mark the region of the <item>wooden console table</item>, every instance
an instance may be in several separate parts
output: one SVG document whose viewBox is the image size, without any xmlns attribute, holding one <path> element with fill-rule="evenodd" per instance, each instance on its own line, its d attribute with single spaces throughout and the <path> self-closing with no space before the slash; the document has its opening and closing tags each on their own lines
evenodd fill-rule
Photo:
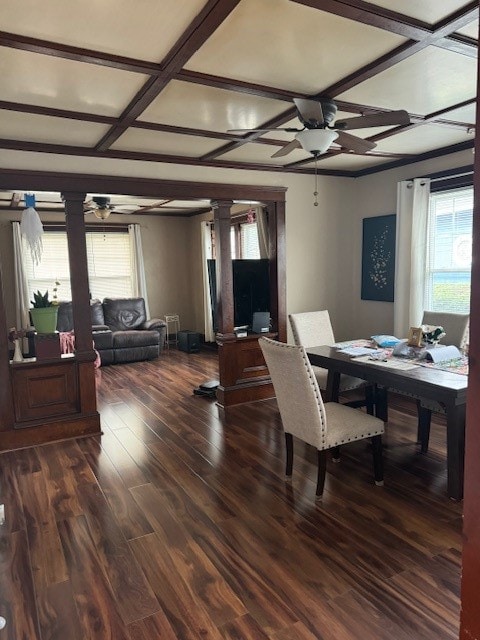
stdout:
<svg viewBox="0 0 480 640">
<path fill-rule="evenodd" d="M 38 361 L 34 358 L 19 362 L 10 362 L 11 391 L 13 402 L 13 414 L 12 425 L 2 425 L 0 432 L 0 451 L 25 447 L 68 438 L 100 433 L 100 424 L 99 415 L 96 409 L 96 393 L 94 377 L 85 373 L 94 367 L 93 361 L 81 362 L 72 353 L 57 359 Z"/>
</svg>

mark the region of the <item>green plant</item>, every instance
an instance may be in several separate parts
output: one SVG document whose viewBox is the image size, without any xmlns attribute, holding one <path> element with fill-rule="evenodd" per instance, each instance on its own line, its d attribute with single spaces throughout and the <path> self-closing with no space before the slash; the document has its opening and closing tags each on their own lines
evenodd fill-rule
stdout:
<svg viewBox="0 0 480 640">
<path fill-rule="evenodd" d="M 43 294 L 38 290 L 32 294 L 34 299 L 30 302 L 33 308 L 45 308 L 53 306 L 57 306 L 59 303 L 57 297 L 58 286 L 60 285 L 60 281 L 56 281 L 53 290 L 53 298 L 51 301 L 49 298 L 49 294 L 48 290 Z"/>
<path fill-rule="evenodd" d="M 39 291 L 33 293 L 33 299 L 31 302 L 32 308 L 44 308 L 52 306 L 52 301 L 49 300 L 49 294 L 48 290 L 43 294 Z"/>
</svg>

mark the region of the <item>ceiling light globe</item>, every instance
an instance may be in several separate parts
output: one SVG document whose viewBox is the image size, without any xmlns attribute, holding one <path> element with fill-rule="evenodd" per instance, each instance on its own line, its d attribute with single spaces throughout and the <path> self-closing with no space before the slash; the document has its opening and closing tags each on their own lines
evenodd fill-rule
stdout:
<svg viewBox="0 0 480 640">
<path fill-rule="evenodd" d="M 338 132 L 327 129 L 306 129 L 298 133 L 297 133 L 295 137 L 305 151 L 309 152 L 313 155 L 317 155 L 325 153 L 328 149 L 333 141 L 338 137 Z"/>
<path fill-rule="evenodd" d="M 105 220 L 109 217 L 110 213 L 110 209 L 107 207 L 101 207 L 94 210 L 94 214 L 98 219 Z"/>
</svg>

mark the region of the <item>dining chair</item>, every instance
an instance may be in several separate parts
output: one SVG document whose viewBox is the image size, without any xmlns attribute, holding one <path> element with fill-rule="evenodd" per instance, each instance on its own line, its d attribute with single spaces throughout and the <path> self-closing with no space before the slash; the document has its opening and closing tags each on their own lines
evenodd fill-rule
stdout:
<svg viewBox="0 0 480 640">
<path fill-rule="evenodd" d="M 328 309 L 318 311 L 289 314 L 289 319 L 293 334 L 295 344 L 304 346 L 306 348 L 323 345 L 332 346 L 335 344 L 335 339 Z M 374 390 L 372 386 L 361 379 L 346 375 L 342 375 L 340 379 L 340 387 L 338 391 L 343 392 L 365 387 L 365 402 L 354 401 L 345 404 L 356 407 L 366 405 L 369 413 L 373 414 Z M 328 371 L 320 367 L 313 366 L 313 370 L 319 386 L 322 391 L 326 391 L 327 383 Z"/>
<path fill-rule="evenodd" d="M 334 402 L 323 402 L 316 376 L 306 354 L 305 348 L 300 345 L 288 345 L 262 336 L 259 341 L 272 381 L 285 434 L 286 450 L 286 476 L 291 478 L 293 469 L 293 436 L 316 448 L 318 461 L 316 497 L 321 498 L 325 483 L 327 451 L 332 449 L 337 458 L 340 445 L 371 437 L 373 452 L 373 462 L 375 485 L 383 486 L 383 467 L 381 434 L 385 431 L 383 421 L 358 409 Z"/>
<path fill-rule="evenodd" d="M 422 321 L 422 325 L 442 326 L 446 335 L 442 338 L 442 342 L 447 345 L 452 345 L 456 346 L 460 349 L 464 349 L 468 343 L 469 314 L 462 314 L 442 312 L 424 311 Z"/>
<path fill-rule="evenodd" d="M 469 337 L 469 314 L 461 314 L 446 312 L 424 311 L 422 321 L 422 325 L 442 326 L 445 332 L 445 336 L 441 339 L 444 344 L 457 346 L 459 349 L 464 350 L 468 347 Z M 444 413 L 443 406 L 434 401 L 430 402 L 417 400 L 418 421 L 417 432 L 417 441 L 421 446 L 421 452 L 424 453 L 428 452 L 432 411 L 439 413 Z"/>
</svg>

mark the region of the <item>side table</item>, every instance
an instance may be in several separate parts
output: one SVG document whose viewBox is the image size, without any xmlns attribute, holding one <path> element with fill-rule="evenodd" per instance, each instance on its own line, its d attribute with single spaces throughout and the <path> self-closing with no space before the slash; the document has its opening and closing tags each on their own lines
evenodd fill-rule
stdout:
<svg viewBox="0 0 480 640">
<path fill-rule="evenodd" d="M 165 322 L 167 326 L 165 342 L 168 349 L 172 345 L 178 346 L 178 334 L 180 330 L 180 320 L 178 314 L 165 314 Z M 170 331 L 170 324 L 173 327 Z"/>
</svg>

